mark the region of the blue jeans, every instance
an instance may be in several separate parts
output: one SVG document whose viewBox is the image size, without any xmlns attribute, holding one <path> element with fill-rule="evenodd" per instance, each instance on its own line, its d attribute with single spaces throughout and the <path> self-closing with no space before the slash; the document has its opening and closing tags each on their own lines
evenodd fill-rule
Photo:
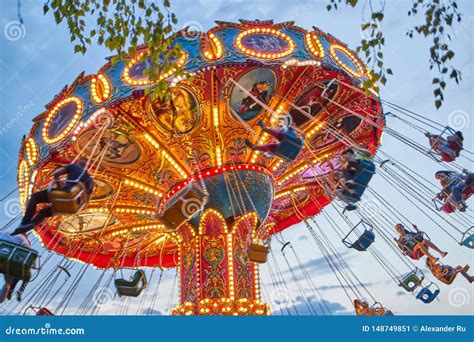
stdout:
<svg viewBox="0 0 474 342">
<path fill-rule="evenodd" d="M 468 173 L 464 181 L 458 184 L 451 187 L 450 188 L 450 193 L 453 200 L 457 203 L 458 203 L 463 200 L 462 199 L 462 192 L 467 186 L 471 186 L 473 182 L 474 178 L 474 173 Z"/>
</svg>

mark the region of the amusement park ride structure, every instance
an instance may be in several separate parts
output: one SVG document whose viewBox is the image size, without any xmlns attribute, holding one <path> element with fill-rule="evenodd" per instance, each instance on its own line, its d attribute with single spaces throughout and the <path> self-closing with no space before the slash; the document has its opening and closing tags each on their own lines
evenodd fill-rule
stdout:
<svg viewBox="0 0 474 342">
<path fill-rule="evenodd" d="M 154 86 L 144 71 L 149 62 L 141 57 L 148 52 L 145 46 L 126 61 L 105 64 L 95 75 L 81 75 L 58 95 L 34 121 L 33 127 L 22 143 L 18 178 L 21 202 L 24 206 L 31 193 L 44 188 L 51 182 L 53 170 L 80 158 L 90 159 L 96 186 L 88 204 L 79 214 L 54 216 L 35 231 L 45 247 L 69 258 L 103 268 L 177 267 L 180 281 L 180 304 L 172 311 L 176 315 L 269 315 L 269 306 L 261 301 L 259 273 L 259 262 L 264 261 L 272 235 L 317 214 L 331 201 L 319 179 L 339 165 L 335 157 L 348 146 L 347 141 L 337 138 L 350 136 L 351 143 L 374 154 L 380 144 L 385 121 L 377 95 L 366 96 L 360 87 L 369 74 L 366 67 L 344 43 L 316 28 L 308 31 L 289 22 L 275 24 L 271 21 L 242 21 L 238 23 L 220 22 L 207 32 L 192 33 L 184 31 L 178 34 L 174 44 L 180 44 L 182 53 L 176 63 L 185 70 L 185 76 L 176 76 L 172 70 L 160 77 L 169 81 L 171 98 L 164 101 L 147 95 Z M 259 121 L 274 127 L 279 115 L 290 115 L 294 124 L 304 135 L 304 147 L 295 159 L 283 154 L 271 156 L 249 149 L 244 143 L 247 138 L 258 145 L 272 139 L 260 128 Z"/>
</svg>

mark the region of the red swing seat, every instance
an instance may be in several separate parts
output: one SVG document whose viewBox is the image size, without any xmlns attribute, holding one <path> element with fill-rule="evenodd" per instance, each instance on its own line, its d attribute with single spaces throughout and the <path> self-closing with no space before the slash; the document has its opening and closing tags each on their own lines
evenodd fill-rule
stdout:
<svg viewBox="0 0 474 342">
<path fill-rule="evenodd" d="M 440 211 L 442 211 L 449 214 L 450 213 L 452 213 L 456 211 L 456 209 L 451 203 L 447 202 L 440 207 Z M 467 186 L 462 192 L 462 198 L 465 200 L 467 200 L 472 194 L 474 190 L 472 184 L 471 186 Z"/>
<path fill-rule="evenodd" d="M 44 307 L 42 308 L 41 308 L 37 311 L 36 316 L 54 316 L 54 315 L 48 308 Z"/>
<path fill-rule="evenodd" d="M 452 155 L 444 154 L 440 154 L 441 156 L 441 161 L 446 162 L 452 162 L 456 159 L 451 156 Z"/>
<path fill-rule="evenodd" d="M 424 256 L 423 252 L 419 249 L 416 250 L 410 254 L 407 254 L 410 258 L 414 260 L 418 260 Z"/>
</svg>

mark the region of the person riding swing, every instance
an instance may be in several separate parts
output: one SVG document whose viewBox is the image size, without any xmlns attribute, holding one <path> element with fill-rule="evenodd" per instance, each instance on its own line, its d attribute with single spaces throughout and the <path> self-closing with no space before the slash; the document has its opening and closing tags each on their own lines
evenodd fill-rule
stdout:
<svg viewBox="0 0 474 342">
<path fill-rule="evenodd" d="M 26 206 L 26 209 L 20 225 L 11 235 L 23 234 L 33 229 L 47 218 L 51 217 L 55 214 L 53 208 L 51 197 L 51 189 L 46 189 L 32 194 Z M 66 193 L 71 192 L 76 184 L 80 183 L 85 189 L 86 194 L 85 199 L 86 203 L 89 200 L 94 188 L 94 183 L 93 179 L 86 170 L 87 162 L 82 160 L 57 169 L 53 174 L 54 182 L 60 184 L 59 188 L 54 190 L 59 190 Z M 48 203 L 50 204 L 37 212 L 37 206 L 41 203 Z M 62 175 L 67 175 L 64 181 L 60 179 Z"/>
<path fill-rule="evenodd" d="M 333 171 L 336 181 L 335 187 L 331 192 L 339 199 L 347 204 L 345 210 L 351 211 L 357 208 L 355 203 L 359 201 L 369 182 L 375 172 L 375 164 L 370 160 L 371 154 L 367 149 L 357 148 L 348 148 L 339 155 L 339 159 L 340 165 L 339 169 Z"/>
<path fill-rule="evenodd" d="M 258 124 L 264 132 L 275 138 L 278 142 L 261 145 L 256 145 L 252 143 L 246 138 L 245 143 L 251 150 L 256 151 L 264 152 L 266 157 L 270 157 L 274 155 L 290 161 L 294 160 L 298 155 L 302 148 L 304 140 L 304 133 L 292 126 L 292 117 L 289 115 L 283 115 L 278 118 L 277 122 L 278 128 L 269 128 L 259 119 Z"/>
<path fill-rule="evenodd" d="M 466 211 L 467 207 L 465 200 L 467 198 L 472 194 L 474 182 L 474 173 L 469 172 L 467 169 L 463 169 L 463 173 L 459 173 L 451 171 L 440 171 L 436 172 L 435 177 L 440 183 L 442 187 L 442 191 L 437 196 L 438 200 L 443 200 L 455 208 L 462 212 Z"/>
<path fill-rule="evenodd" d="M 429 140 L 430 145 L 432 150 L 437 153 L 441 156 L 441 161 L 447 162 L 451 162 L 455 160 L 460 154 L 463 148 L 463 141 L 464 139 L 462 134 L 459 130 L 450 135 L 445 138 L 440 135 L 430 134 L 429 132 L 424 134 Z"/>
<path fill-rule="evenodd" d="M 424 237 L 424 233 L 418 229 L 418 228 L 415 224 L 411 224 L 416 232 L 408 231 L 400 222 L 395 227 L 396 231 L 399 235 L 399 238 L 393 238 L 397 243 L 399 247 L 404 253 L 404 254 L 409 256 L 413 259 L 418 259 L 424 255 L 429 258 L 435 263 L 438 259 L 429 253 L 429 248 L 431 248 L 437 252 L 442 256 L 440 257 L 445 257 L 448 253 L 441 250 L 433 243 L 429 240 Z"/>
<path fill-rule="evenodd" d="M 472 276 L 467 273 L 470 268 L 470 265 L 460 266 L 460 265 L 455 267 L 448 265 L 443 265 L 433 261 L 429 258 L 426 258 L 426 265 L 430 270 L 434 277 L 435 277 L 442 282 L 447 285 L 451 285 L 459 273 L 464 276 L 470 283 L 474 283 L 474 276 Z"/>
<path fill-rule="evenodd" d="M 353 304 L 355 309 L 356 315 L 361 316 L 380 316 L 385 315 L 386 311 L 383 307 L 379 307 L 375 308 L 374 307 L 370 307 L 367 302 L 359 299 L 354 299 Z"/>
</svg>

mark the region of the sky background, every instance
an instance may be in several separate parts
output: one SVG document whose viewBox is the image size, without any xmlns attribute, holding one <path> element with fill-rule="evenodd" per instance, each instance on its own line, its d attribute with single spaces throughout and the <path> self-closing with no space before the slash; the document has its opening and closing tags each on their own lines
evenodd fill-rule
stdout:
<svg viewBox="0 0 474 342">
<path fill-rule="evenodd" d="M 9 23 L 17 19 L 17 0 L 8 0 L 1 3 L 1 25 L 4 30 L 0 41 L 0 193 L 4 194 L 16 186 L 17 160 L 21 138 L 32 126 L 31 119 L 43 111 L 45 106 L 66 84 L 70 84 L 80 72 L 95 73 L 105 62 L 110 53 L 103 48 L 93 46 L 86 55 L 74 54 L 66 26 L 56 26 L 51 15 L 43 16 L 41 1 L 22 0 L 22 13 L 25 27 L 19 38 L 12 39 L 6 32 Z M 457 53 L 452 63 L 462 71 L 462 82 L 459 86 L 449 80 L 445 94 L 445 102 L 440 110 L 435 110 L 431 84 L 432 76 L 428 64 L 430 42 L 420 37 L 407 38 L 406 31 L 421 21 L 422 17 L 410 18 L 406 16 L 412 2 L 407 0 L 387 0 L 385 18 L 382 29 L 387 40 L 384 48 L 385 64 L 395 72 L 380 92 L 382 98 L 427 116 L 440 123 L 447 124 L 450 113 L 457 112 L 467 113 L 467 119 L 472 120 L 473 79 L 472 74 L 474 13 L 472 0 L 458 1 L 460 10 L 464 15 L 464 21 L 454 26 L 455 37 L 450 47 Z M 362 5 L 354 9 L 341 6 L 339 10 L 328 12 L 325 7 L 329 1 L 298 1 L 276 0 L 271 1 L 215 0 L 174 1 L 171 6 L 179 21 L 177 29 L 185 26 L 200 27 L 206 30 L 214 26 L 214 20 L 235 21 L 239 19 L 272 19 L 276 22 L 294 20 L 297 25 L 307 29 L 316 26 L 355 48 L 361 40 L 360 25 L 363 15 Z M 403 293 L 375 261 L 371 254 L 346 249 L 324 219 L 318 216 L 318 220 L 357 276 L 363 281 L 375 298 L 397 314 L 472 314 L 472 286 L 461 276 L 449 287 L 442 285 L 439 300 L 427 305 L 416 300 L 413 295 Z M 283 234 L 284 239 L 291 242 L 314 283 L 318 286 L 327 305 L 335 314 L 353 314 L 351 305 L 304 226 L 300 224 L 287 229 Z M 273 238 L 272 251 L 289 288 L 282 295 L 273 284 L 268 265 L 261 266 L 264 300 L 272 305 L 273 314 L 287 313 L 283 306 L 295 305 L 300 314 L 308 314 L 307 299 L 317 308 L 316 301 L 308 283 L 299 271 L 295 269 L 296 282 L 280 252 L 280 243 Z M 453 265 L 472 263 L 472 250 L 460 246 L 441 231 L 433 227 L 428 218 L 420 213 L 389 187 L 376 175 L 370 185 L 421 228 L 428 232 L 432 240 L 450 253 L 443 262 Z M 129 305 L 128 314 L 143 313 L 149 308 L 156 314 L 166 314 L 177 302 L 177 286 L 172 292 L 175 275 L 174 269 L 164 272 L 154 307 L 150 308 L 160 271 L 156 269 L 151 280 L 151 286 L 143 300 L 121 300 L 111 297 L 100 308 L 100 313 L 113 314 Z M 385 134 L 382 149 L 428 178 L 432 178 L 438 165 Z M 71 303 L 70 314 L 90 295 L 91 289 L 101 272 L 90 268 L 86 273 Z M 418 132 L 390 118 L 387 125 L 425 144 L 425 138 Z M 394 261 L 402 273 L 408 270 L 383 241 L 376 241 L 376 247 Z M 16 209 L 14 201 L 0 203 L 0 223 L 5 224 Z M 468 123 L 464 128 L 466 148 L 472 151 L 472 126 Z M 348 229 L 332 208 L 328 212 L 344 230 Z M 12 303 L 0 309 L 7 313 L 17 307 Z M 75 265 L 72 271 L 77 273 L 82 265 Z M 294 266 L 295 258 L 289 253 L 289 258 Z M 355 216 L 350 216 L 353 222 L 357 221 Z M 418 261 L 417 266 L 423 267 L 423 263 Z M 30 291 L 38 284 L 32 283 Z"/>
</svg>

